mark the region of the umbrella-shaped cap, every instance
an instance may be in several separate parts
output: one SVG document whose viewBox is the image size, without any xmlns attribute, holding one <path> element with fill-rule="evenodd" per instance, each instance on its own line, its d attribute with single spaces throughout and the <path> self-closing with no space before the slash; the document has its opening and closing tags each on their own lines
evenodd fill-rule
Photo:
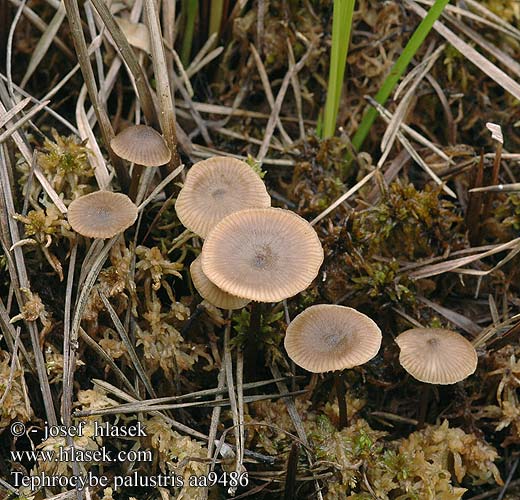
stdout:
<svg viewBox="0 0 520 500">
<path fill-rule="evenodd" d="M 201 264 L 201 256 L 199 255 L 192 263 L 190 267 L 190 272 L 193 283 L 195 287 L 201 296 L 210 303 L 219 308 L 231 310 L 236 309 L 240 309 L 248 304 L 249 300 L 236 297 L 220 289 L 209 280 L 203 272 Z"/>
<path fill-rule="evenodd" d="M 204 244 L 202 254 L 202 268 L 207 277 L 221 289 L 233 295 L 261 302 L 276 302 L 292 296 L 306 289 L 317 275 L 323 260 L 323 249 L 316 233 L 309 223 L 291 211 L 275 208 L 250 209 L 232 213 L 222 220 L 209 234 Z"/>
<path fill-rule="evenodd" d="M 149 32 L 147 26 L 141 23 L 131 21 L 125 18 L 116 17 L 115 19 L 129 43 L 131 45 L 148 53 L 151 53 Z"/>
<path fill-rule="evenodd" d="M 154 129 L 145 125 L 133 125 L 125 129 L 112 139 L 110 144 L 114 153 L 123 159 L 136 164 L 149 167 L 154 167 L 163 165 L 169 162 L 171 158 L 171 152 L 162 136 Z"/>
<path fill-rule="evenodd" d="M 293 319 L 287 329 L 285 340 L 285 347 L 289 356 L 296 364 L 313 373 L 319 373 L 350 368 L 364 364 L 374 357 L 378 352 L 380 348 L 382 337 L 380 329 L 374 321 L 364 314 L 352 308 L 338 305 L 323 304 L 309 307 Z"/>
<path fill-rule="evenodd" d="M 72 228 L 81 235 L 94 238 L 110 238 L 130 227 L 136 220 L 138 211 L 136 205 L 124 194 L 107 191 L 99 191 L 83 196 L 76 199 L 69 205 L 67 214 L 68 220 Z"/>
<path fill-rule="evenodd" d="M 464 337 L 458 333 L 449 330 L 432 328 L 414 328 L 401 333 L 395 340 L 400 349 L 399 361 L 405 370 L 418 380 L 426 383 L 443 385 L 456 383 L 466 378 L 475 371 L 477 364 L 477 353 L 471 343 Z"/>
<path fill-rule="evenodd" d="M 250 208 L 269 208 L 272 202 L 263 182 L 257 173 L 246 163 L 237 159 L 225 157 L 214 157 L 195 163 L 188 172 L 184 185 L 180 192 L 175 205 L 177 214 L 183 225 L 204 239 L 212 228 L 225 217 L 234 212 Z"/>
</svg>

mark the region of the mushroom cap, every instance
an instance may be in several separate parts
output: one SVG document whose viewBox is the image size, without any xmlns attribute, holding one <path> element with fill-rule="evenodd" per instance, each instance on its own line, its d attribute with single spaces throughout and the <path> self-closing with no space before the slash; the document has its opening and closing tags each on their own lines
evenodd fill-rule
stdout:
<svg viewBox="0 0 520 500">
<path fill-rule="evenodd" d="M 476 370 L 477 362 L 477 352 L 471 343 L 459 333 L 444 329 L 432 328 L 414 328 L 401 333 L 395 340 L 400 349 L 399 361 L 405 370 L 417 380 L 428 383 L 444 385 L 456 383 L 466 378 Z"/>
<path fill-rule="evenodd" d="M 149 32 L 147 27 L 145 24 L 137 22 L 132 22 L 126 18 L 116 17 L 115 19 L 121 30 L 127 39 L 129 44 L 148 53 L 151 53 Z"/>
<path fill-rule="evenodd" d="M 203 245 L 202 258 L 202 267 L 205 274 L 216 286 L 233 295 L 251 300 L 266 302 L 276 302 L 295 295 L 308 287 L 317 275 L 323 260 L 323 249 L 315 231 L 309 223 L 293 212 L 277 208 L 258 208 L 239 211 L 226 216 L 209 234 Z"/>
<path fill-rule="evenodd" d="M 200 295 L 211 304 L 217 307 L 230 310 L 237 309 L 241 309 L 249 303 L 249 300 L 234 296 L 222 290 L 215 285 L 207 278 L 202 269 L 200 254 L 192 263 L 190 267 L 190 272 L 193 283 Z"/>
<path fill-rule="evenodd" d="M 154 167 L 163 165 L 169 162 L 171 158 L 171 152 L 162 136 L 154 129 L 146 125 L 133 125 L 123 130 L 113 138 L 110 143 L 112 149 L 120 158 L 136 164 L 148 167 Z"/>
<path fill-rule="evenodd" d="M 292 320 L 287 329 L 284 344 L 289 357 L 298 365 L 310 372 L 319 373 L 350 368 L 364 364 L 374 357 L 380 349 L 382 337 L 380 329 L 374 321 L 364 314 L 352 308 L 338 305 L 322 304 L 312 306 L 306 309 Z"/>
<path fill-rule="evenodd" d="M 260 176 L 246 163 L 235 158 L 223 157 L 215 157 L 195 163 L 188 172 L 184 185 L 178 196 L 175 207 L 179 219 L 183 225 L 204 239 L 212 228 L 226 216 L 237 211 L 250 208 L 266 208 L 271 206 L 271 199 Z"/>
<path fill-rule="evenodd" d="M 95 238 L 110 238 L 130 227 L 135 222 L 138 212 L 136 205 L 131 201 L 129 197 L 121 193 L 115 193 L 108 191 L 98 191 L 80 197 L 72 201 L 68 208 L 67 216 L 70 224 L 74 231 L 84 236 Z"/>
</svg>

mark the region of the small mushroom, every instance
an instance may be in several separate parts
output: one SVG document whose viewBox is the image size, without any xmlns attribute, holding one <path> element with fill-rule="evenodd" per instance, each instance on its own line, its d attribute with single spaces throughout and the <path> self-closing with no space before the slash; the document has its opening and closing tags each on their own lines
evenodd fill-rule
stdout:
<svg viewBox="0 0 520 500">
<path fill-rule="evenodd" d="M 316 232 L 308 222 L 293 212 L 277 208 L 258 208 L 239 211 L 226 216 L 209 234 L 203 245 L 202 256 L 202 266 L 204 273 L 216 286 L 233 295 L 247 299 L 262 302 L 277 302 L 293 296 L 307 288 L 317 275 L 323 260 L 323 250 Z"/>
<path fill-rule="evenodd" d="M 184 185 L 180 192 L 176 202 L 175 207 L 179 219 L 184 226 L 204 239 L 212 228 L 226 216 L 237 211 L 250 208 L 266 208 L 271 206 L 271 200 L 263 182 L 257 173 L 246 163 L 237 159 L 225 157 L 215 157 L 195 163 L 188 172 Z"/>
<path fill-rule="evenodd" d="M 399 361 L 405 370 L 416 379 L 427 384 L 421 392 L 421 397 L 419 408 L 418 428 L 423 427 L 427 414 L 431 392 L 431 385 L 444 385 L 453 384 L 463 380 L 476 371 L 477 363 L 477 354 L 475 349 L 469 341 L 459 333 L 444 329 L 432 328 L 414 328 L 401 333 L 395 340 L 400 349 Z"/>
<path fill-rule="evenodd" d="M 364 364 L 374 357 L 380 349 L 382 337 L 380 329 L 374 321 L 364 314 L 352 308 L 338 305 L 323 304 L 312 306 L 306 309 L 292 320 L 287 329 L 285 340 L 285 348 L 290 358 L 298 365 L 310 372 L 317 373 L 351 368 Z"/>
<path fill-rule="evenodd" d="M 473 374 L 477 366 L 477 352 L 471 343 L 459 333 L 444 329 L 432 328 L 414 328 L 401 333 L 395 340 L 400 349 L 399 361 L 405 370 L 416 379 L 425 383 L 442 385 L 453 384 L 462 380 Z"/>
<path fill-rule="evenodd" d="M 147 53 L 151 53 L 150 38 L 148 29 L 145 24 L 137 22 L 132 22 L 126 18 L 116 17 L 115 19 L 121 30 L 127 39 L 130 45 L 134 47 L 142 50 Z"/>
<path fill-rule="evenodd" d="M 374 321 L 364 314 L 352 308 L 339 305 L 322 304 L 312 306 L 306 309 L 292 320 L 287 329 L 284 343 L 288 355 L 296 364 L 310 372 L 319 373 L 334 371 L 334 375 L 340 416 L 339 429 L 347 425 L 347 413 L 344 383 L 340 371 L 364 364 L 376 356 L 381 346 L 382 336 L 380 329 Z"/>
<path fill-rule="evenodd" d="M 131 199 L 135 200 L 140 178 L 144 167 L 157 167 L 165 164 L 169 162 L 171 158 L 171 152 L 162 136 L 154 129 L 146 125 L 134 125 L 126 128 L 112 139 L 110 145 L 115 154 L 121 158 L 135 164 L 131 183 L 129 195 Z"/>
<path fill-rule="evenodd" d="M 201 262 L 201 256 L 199 255 L 192 263 L 190 267 L 190 272 L 193 283 L 200 295 L 211 304 L 217 307 L 230 310 L 244 308 L 249 302 L 249 300 L 236 297 L 220 289 L 209 280 L 203 272 Z"/>
<path fill-rule="evenodd" d="M 80 197 L 72 201 L 68 208 L 67 216 L 70 224 L 74 231 L 86 237 L 99 238 L 110 238 L 130 227 L 135 222 L 138 212 L 136 205 L 131 201 L 129 197 L 121 193 L 115 193 L 108 191 L 98 191 Z"/>
</svg>

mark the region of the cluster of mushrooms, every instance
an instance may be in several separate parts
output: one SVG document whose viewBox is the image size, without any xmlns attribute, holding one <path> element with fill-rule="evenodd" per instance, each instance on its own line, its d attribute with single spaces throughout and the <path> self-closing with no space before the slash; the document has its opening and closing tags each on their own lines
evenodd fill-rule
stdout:
<svg viewBox="0 0 520 500">
<path fill-rule="evenodd" d="M 317 234 L 310 224 L 292 211 L 271 207 L 271 199 L 261 178 L 247 163 L 233 158 L 214 157 L 196 163 L 190 169 L 175 204 L 176 214 L 183 225 L 204 240 L 201 254 L 191 263 L 190 272 L 194 286 L 202 297 L 214 306 L 229 310 L 242 308 L 250 302 L 278 302 L 304 291 L 317 276 L 325 256 Z M 299 366 L 313 373 L 332 371 L 336 373 L 366 363 L 378 354 L 382 338 L 381 331 L 372 319 L 351 307 L 323 304 L 309 307 L 293 319 L 287 329 L 285 343 L 287 354 Z M 395 340 L 400 349 L 399 361 L 405 370 L 417 380 L 431 384 L 452 384 L 463 380 L 476 370 L 477 354 L 471 343 L 458 333 L 443 329 L 415 328 L 400 334 Z M 137 218 L 137 207 L 127 195 L 103 191 L 99 191 L 74 200 L 69 207 L 68 218 L 73 229 L 86 237 L 109 238 L 131 226 Z M 124 159 L 135 164 L 129 196 L 134 200 L 143 167 L 161 166 L 169 161 L 170 153 L 161 135 L 149 127 L 138 125 L 124 130 L 111 143 L 114 152 Z"/>
</svg>

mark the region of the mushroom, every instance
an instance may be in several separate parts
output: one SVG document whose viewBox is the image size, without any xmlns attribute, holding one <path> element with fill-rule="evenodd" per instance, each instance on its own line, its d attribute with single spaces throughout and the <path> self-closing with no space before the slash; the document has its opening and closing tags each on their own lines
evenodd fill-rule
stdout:
<svg viewBox="0 0 520 500">
<path fill-rule="evenodd" d="M 145 24 L 137 22 L 133 22 L 125 18 L 119 17 L 114 17 L 121 30 L 127 39 L 130 45 L 136 48 L 140 49 L 149 54 L 151 52 L 149 31 Z"/>
<path fill-rule="evenodd" d="M 376 356 L 380 348 L 382 339 L 381 331 L 375 322 L 364 314 L 352 308 L 339 305 L 322 304 L 312 306 L 306 309 L 292 320 L 287 329 L 284 343 L 288 355 L 296 364 L 310 372 L 319 373 L 334 371 L 340 416 L 340 428 L 344 427 L 347 422 L 346 401 L 344 391 L 344 385 L 341 379 L 340 371 L 364 364 Z"/>
<path fill-rule="evenodd" d="M 400 349 L 399 361 L 405 370 L 417 380 L 429 384 L 421 394 L 419 413 L 418 427 L 422 427 L 425 421 L 431 390 L 431 385 L 444 385 L 453 384 L 463 380 L 475 372 L 477 365 L 477 354 L 475 349 L 469 341 L 459 333 L 444 329 L 434 328 L 414 328 L 401 333 L 395 340 Z"/>
<path fill-rule="evenodd" d="M 416 379 L 424 383 L 444 385 L 451 384 L 461 381 L 475 372 L 477 364 L 477 352 L 471 343 L 459 333 L 444 329 L 432 328 L 414 328 L 401 333 L 395 340 L 400 349 L 399 361 L 405 370 Z"/>
<path fill-rule="evenodd" d="M 80 197 L 72 201 L 68 208 L 67 216 L 72 229 L 83 236 L 95 238 L 110 238 L 130 227 L 135 222 L 138 212 L 136 205 L 131 201 L 129 197 L 121 193 L 115 193 L 108 191 L 98 191 Z"/>
<path fill-rule="evenodd" d="M 184 185 L 178 196 L 175 207 L 179 219 L 184 226 L 204 239 L 212 228 L 226 216 L 237 211 L 250 208 L 266 208 L 271 206 L 271 199 L 260 176 L 246 163 L 235 158 L 221 157 L 215 157 L 195 163 L 188 172 Z"/>
<path fill-rule="evenodd" d="M 207 278 L 202 269 L 200 254 L 192 263 L 190 267 L 190 272 L 193 283 L 200 295 L 211 304 L 217 307 L 230 310 L 237 309 L 241 309 L 249 303 L 249 300 L 236 297 L 220 289 Z"/>
<path fill-rule="evenodd" d="M 276 208 L 255 208 L 232 213 L 219 222 L 209 234 L 204 243 L 201 255 L 204 274 L 219 288 L 235 296 L 261 302 L 277 302 L 293 296 L 307 288 L 317 275 L 323 260 L 323 249 L 315 231 L 309 223 L 292 211 Z"/>
<path fill-rule="evenodd" d="M 157 167 L 165 164 L 169 162 L 171 158 L 171 152 L 162 136 L 154 129 L 146 125 L 133 125 L 123 130 L 111 140 L 111 147 L 115 154 L 121 158 L 135 164 L 134 165 L 129 195 L 133 201 L 136 197 L 140 178 L 144 167 Z"/>
</svg>

